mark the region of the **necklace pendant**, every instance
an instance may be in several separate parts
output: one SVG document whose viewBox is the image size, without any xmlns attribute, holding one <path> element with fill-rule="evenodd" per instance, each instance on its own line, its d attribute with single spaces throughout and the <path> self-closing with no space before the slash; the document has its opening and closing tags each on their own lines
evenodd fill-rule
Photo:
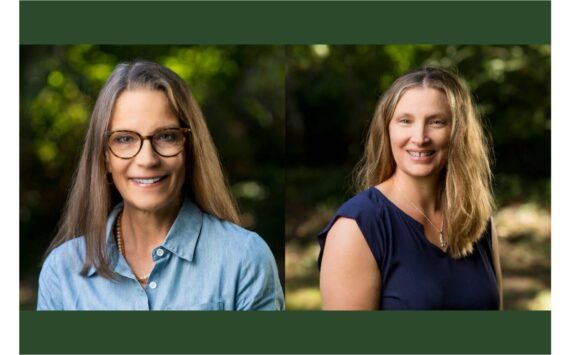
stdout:
<svg viewBox="0 0 570 355">
<path fill-rule="evenodd" d="M 440 232 L 439 235 L 439 241 L 440 245 L 442 248 L 446 248 L 447 246 L 447 242 L 448 241 L 444 240 L 443 236 L 443 232 Z"/>
</svg>

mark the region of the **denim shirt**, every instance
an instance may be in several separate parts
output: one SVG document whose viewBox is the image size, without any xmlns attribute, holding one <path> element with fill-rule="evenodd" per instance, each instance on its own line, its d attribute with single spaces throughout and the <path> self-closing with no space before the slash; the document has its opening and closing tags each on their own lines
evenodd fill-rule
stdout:
<svg viewBox="0 0 570 355">
<path fill-rule="evenodd" d="M 266 243 L 256 234 L 229 222 L 221 220 L 202 211 L 187 198 L 162 244 L 152 251 L 152 257 L 155 263 L 145 288 L 140 285 L 128 264 L 116 247 L 113 226 L 122 204 L 117 205 L 110 214 L 106 225 L 107 247 L 111 268 L 119 275 L 118 280 L 109 280 L 97 274 L 95 267 L 91 267 L 86 276 L 79 275 L 85 256 L 85 241 L 82 236 L 66 242 L 54 249 L 45 260 L 40 273 L 37 310 L 283 310 L 284 300 L 274 257 Z"/>
</svg>

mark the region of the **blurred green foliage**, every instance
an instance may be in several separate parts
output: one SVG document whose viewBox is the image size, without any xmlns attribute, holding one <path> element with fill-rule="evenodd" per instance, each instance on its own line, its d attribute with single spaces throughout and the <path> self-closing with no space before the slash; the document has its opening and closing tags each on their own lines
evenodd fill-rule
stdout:
<svg viewBox="0 0 570 355">
<path fill-rule="evenodd" d="M 340 175 L 336 179 L 345 179 L 361 156 L 366 131 L 380 95 L 399 76 L 408 71 L 424 65 L 433 65 L 446 68 L 460 75 L 471 90 L 486 125 L 492 137 L 495 155 L 494 173 L 499 204 L 516 199 L 526 200 L 529 194 L 537 201 L 549 206 L 550 152 L 550 49 L 549 45 L 523 46 L 438 46 L 434 45 L 338 46 L 317 45 L 288 47 L 287 79 L 287 146 L 288 172 L 309 167 L 319 169 L 328 166 L 330 171 Z M 339 201 L 343 201 L 346 196 L 339 196 Z"/>
<path fill-rule="evenodd" d="M 506 267 L 503 271 L 507 278 L 506 308 L 524 308 L 528 302 L 519 302 L 518 297 L 531 297 L 550 288 L 550 118 L 550 45 L 505 46 L 437 45 L 334 46 L 287 46 L 286 107 L 287 128 L 286 243 L 287 302 L 289 309 L 319 307 L 318 278 L 316 267 L 316 236 L 339 206 L 354 193 L 352 177 L 353 168 L 362 157 L 367 129 L 380 96 L 396 78 L 408 71 L 427 65 L 442 67 L 459 74 L 472 92 L 491 139 L 494 156 L 494 190 L 499 214 L 507 206 L 532 206 L 539 212 L 537 221 L 549 227 L 539 234 L 522 232 L 523 239 L 509 238 L 515 229 L 503 223 Z M 510 288 L 516 277 L 531 278 L 536 286 L 527 295 Z M 513 248 L 522 248 L 541 258 L 532 264 L 529 258 L 516 259 L 529 253 L 508 253 Z M 537 250 L 534 241 L 543 246 Z M 516 260 L 506 260 L 512 255 Z"/>
<path fill-rule="evenodd" d="M 55 232 L 81 150 L 91 111 L 99 90 L 117 63 L 139 59 L 155 61 L 172 69 L 185 80 L 201 106 L 218 150 L 232 189 L 238 201 L 245 227 L 256 231 L 267 241 L 275 255 L 283 281 L 284 259 L 283 231 L 284 217 L 284 197 L 285 121 L 284 112 L 285 48 L 276 46 L 113 46 L 76 45 L 72 46 L 21 46 L 20 51 L 21 64 L 20 81 L 20 239 L 21 308 L 35 308 L 35 293 L 41 258 Z"/>
</svg>

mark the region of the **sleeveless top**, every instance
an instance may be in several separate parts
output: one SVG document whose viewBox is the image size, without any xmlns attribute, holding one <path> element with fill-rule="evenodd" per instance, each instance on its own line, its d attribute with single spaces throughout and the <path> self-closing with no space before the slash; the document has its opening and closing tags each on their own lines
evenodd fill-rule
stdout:
<svg viewBox="0 0 570 355">
<path fill-rule="evenodd" d="M 391 202 L 380 190 L 373 187 L 358 194 L 343 204 L 318 237 L 321 248 L 318 260 L 319 270 L 328 231 L 340 216 L 355 220 L 363 235 L 376 261 L 381 274 L 381 294 L 379 302 L 379 309 L 391 310 L 499 310 L 499 295 L 492 257 L 491 226 L 490 221 L 483 235 L 474 245 L 474 252 L 469 256 L 459 259 L 454 259 L 426 239 L 422 225 Z"/>
</svg>

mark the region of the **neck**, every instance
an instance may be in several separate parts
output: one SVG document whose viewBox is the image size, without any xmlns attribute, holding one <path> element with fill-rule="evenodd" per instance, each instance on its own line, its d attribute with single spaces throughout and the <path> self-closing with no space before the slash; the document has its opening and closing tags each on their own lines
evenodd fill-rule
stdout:
<svg viewBox="0 0 570 355">
<path fill-rule="evenodd" d="M 439 188 L 439 179 L 430 177 L 428 178 L 412 178 L 407 175 L 397 171 L 389 180 L 396 190 L 401 190 L 404 196 L 426 213 L 434 213 L 440 209 Z"/>
<path fill-rule="evenodd" d="M 147 254 L 154 248 L 162 243 L 175 220 L 181 205 L 181 202 L 169 208 L 158 211 L 148 211 L 137 209 L 126 203 L 122 212 L 121 226 L 123 242 L 130 253 L 136 254 L 140 253 Z"/>
</svg>

